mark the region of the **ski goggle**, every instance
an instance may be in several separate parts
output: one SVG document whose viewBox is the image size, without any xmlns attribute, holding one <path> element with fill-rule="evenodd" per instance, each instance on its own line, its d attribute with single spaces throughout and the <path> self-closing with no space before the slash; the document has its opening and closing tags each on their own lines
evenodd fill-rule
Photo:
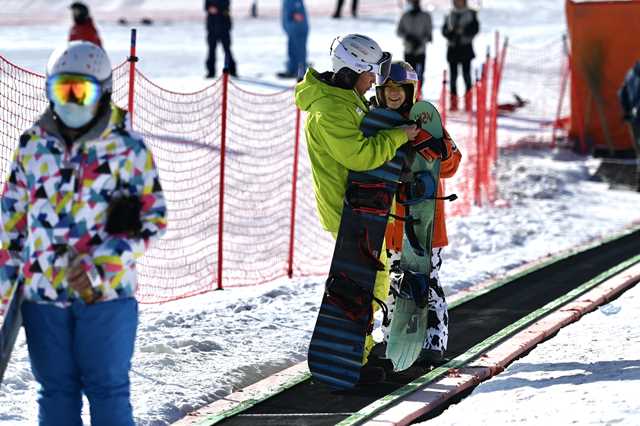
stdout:
<svg viewBox="0 0 640 426">
<path fill-rule="evenodd" d="M 418 81 L 417 75 L 414 71 L 408 70 L 402 66 L 397 64 L 391 64 L 389 72 L 387 77 L 383 78 L 379 75 L 376 76 L 376 85 L 383 85 L 389 80 L 395 82 Z"/>
<path fill-rule="evenodd" d="M 53 102 L 60 105 L 65 105 L 72 102 L 85 106 L 92 105 L 98 102 L 102 94 L 101 85 L 99 81 L 93 77 L 84 75 L 74 74 L 57 74 L 51 76 L 47 79 L 46 86 L 47 97 Z"/>
<path fill-rule="evenodd" d="M 390 53 L 385 51 L 382 52 L 382 57 L 375 63 L 369 63 L 355 58 L 346 48 L 342 43 L 339 37 L 336 37 L 333 41 L 330 48 L 330 52 L 336 52 L 340 58 L 354 68 L 362 69 L 362 72 L 370 72 L 374 73 L 378 76 L 384 77 L 385 81 L 388 76 L 390 71 L 392 57 Z"/>
</svg>

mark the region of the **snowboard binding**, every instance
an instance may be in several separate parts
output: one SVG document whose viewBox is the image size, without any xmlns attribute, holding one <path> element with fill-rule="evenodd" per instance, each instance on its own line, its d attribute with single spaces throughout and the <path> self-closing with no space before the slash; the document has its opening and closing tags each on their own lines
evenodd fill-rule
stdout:
<svg viewBox="0 0 640 426">
<path fill-rule="evenodd" d="M 428 304 L 428 297 L 429 281 L 426 275 L 427 274 L 410 271 L 404 271 L 400 284 L 400 288 L 398 293 L 398 297 L 413 300 L 420 309 L 425 308 Z"/>
<path fill-rule="evenodd" d="M 388 184 L 381 182 L 376 182 L 372 183 L 353 181 L 348 187 L 345 194 L 345 204 L 355 212 L 358 213 L 371 214 L 383 217 L 387 216 L 393 195 L 393 191 Z"/>
<path fill-rule="evenodd" d="M 372 308 L 373 294 L 365 289 L 364 287 L 343 273 L 335 275 L 330 275 L 327 280 L 325 286 L 325 295 L 329 298 L 331 302 L 343 309 L 348 317 L 353 320 L 356 320 L 364 317 L 369 318 L 372 314 Z"/>
</svg>

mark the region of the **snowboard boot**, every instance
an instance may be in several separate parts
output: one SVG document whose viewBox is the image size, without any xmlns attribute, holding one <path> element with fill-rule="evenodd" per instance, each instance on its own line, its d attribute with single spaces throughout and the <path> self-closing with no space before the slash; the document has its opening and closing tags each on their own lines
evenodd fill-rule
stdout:
<svg viewBox="0 0 640 426">
<path fill-rule="evenodd" d="M 458 99 L 457 95 L 453 94 L 451 94 L 450 97 L 450 111 L 454 112 L 457 111 L 458 111 Z"/>
<path fill-rule="evenodd" d="M 393 364 L 391 360 L 385 357 L 385 352 L 384 354 L 385 346 L 379 343 L 373 348 L 369 356 L 366 366 L 373 367 L 380 367 L 384 369 L 385 373 L 389 373 L 393 372 Z"/>
<path fill-rule="evenodd" d="M 465 110 L 466 112 L 470 112 L 472 111 L 473 103 L 473 92 L 470 90 L 465 93 L 464 99 L 465 103 Z"/>
<path fill-rule="evenodd" d="M 449 359 L 444 357 L 443 353 L 441 351 L 428 349 L 423 349 L 416 363 L 421 366 L 428 369 L 436 368 L 440 366 L 445 364 L 450 361 Z"/>
<path fill-rule="evenodd" d="M 386 380 L 386 375 L 385 370 L 383 367 L 371 365 L 372 364 L 368 363 L 362 367 L 360 371 L 360 377 L 357 385 L 372 385 L 381 383 Z"/>
</svg>

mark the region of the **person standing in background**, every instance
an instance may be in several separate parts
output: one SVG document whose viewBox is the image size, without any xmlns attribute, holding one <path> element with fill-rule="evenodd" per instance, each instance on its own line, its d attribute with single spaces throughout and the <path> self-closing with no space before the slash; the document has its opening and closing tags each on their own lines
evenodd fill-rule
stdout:
<svg viewBox="0 0 640 426">
<path fill-rule="evenodd" d="M 307 60 L 307 51 L 306 47 L 309 28 L 307 16 L 303 0 L 284 0 L 282 7 L 282 25 L 288 37 L 288 58 L 285 72 L 277 73 L 277 76 L 281 78 L 294 78 L 301 80 L 306 70 Z"/>
<path fill-rule="evenodd" d="M 415 71 L 417 76 L 421 86 L 422 84 L 426 58 L 426 44 L 432 41 L 432 19 L 430 13 L 421 9 L 420 4 L 420 0 L 407 0 L 411 8 L 403 14 L 399 22 L 397 29 L 397 34 L 404 40 L 404 58 L 406 62 L 410 64 Z"/>
<path fill-rule="evenodd" d="M 68 41 L 88 41 L 102 47 L 102 42 L 95 27 L 88 8 L 83 2 L 75 2 L 70 5 L 70 9 L 72 13 L 72 18 L 74 22 L 69 34 Z"/>
<path fill-rule="evenodd" d="M 216 74 L 216 51 L 217 43 L 221 41 L 224 51 L 225 57 L 224 68 L 228 71 L 231 76 L 237 76 L 236 64 L 231 51 L 231 41 L 230 32 L 232 26 L 230 12 L 230 0 L 205 0 L 205 10 L 207 13 L 207 38 L 209 49 L 208 57 L 206 62 L 207 72 L 207 78 L 214 78 Z"/>
<path fill-rule="evenodd" d="M 465 95 L 465 110 L 470 111 L 472 107 L 472 97 L 471 62 L 475 55 L 473 48 L 473 40 L 479 31 L 479 23 L 477 19 L 477 12 L 467 7 L 467 0 L 453 0 L 453 8 L 446 17 L 442 29 L 442 34 L 448 40 L 447 59 L 450 69 L 450 103 L 452 112 L 458 109 L 457 85 L 458 67 L 461 65 L 466 90 Z"/>
<path fill-rule="evenodd" d="M 331 16 L 334 18 L 341 18 L 341 13 L 344 2 L 344 0 L 338 0 L 336 5 L 336 9 L 333 15 Z M 358 1 L 359 0 L 352 0 L 351 5 L 351 9 L 352 15 L 355 19 L 357 17 Z"/>
</svg>

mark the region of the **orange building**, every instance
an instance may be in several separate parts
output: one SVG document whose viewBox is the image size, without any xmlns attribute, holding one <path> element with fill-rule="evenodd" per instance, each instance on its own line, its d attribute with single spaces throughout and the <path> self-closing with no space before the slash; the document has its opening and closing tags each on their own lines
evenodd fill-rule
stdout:
<svg viewBox="0 0 640 426">
<path fill-rule="evenodd" d="M 640 26 L 640 0 L 594 1 L 567 0 L 565 5 L 570 44 L 571 66 L 571 122 L 570 137 L 583 141 L 588 146 L 593 146 L 596 155 L 611 156 L 635 156 L 631 135 L 623 119 L 623 113 L 618 101 L 618 93 L 627 72 L 640 57 L 640 43 L 636 34 Z"/>
</svg>

